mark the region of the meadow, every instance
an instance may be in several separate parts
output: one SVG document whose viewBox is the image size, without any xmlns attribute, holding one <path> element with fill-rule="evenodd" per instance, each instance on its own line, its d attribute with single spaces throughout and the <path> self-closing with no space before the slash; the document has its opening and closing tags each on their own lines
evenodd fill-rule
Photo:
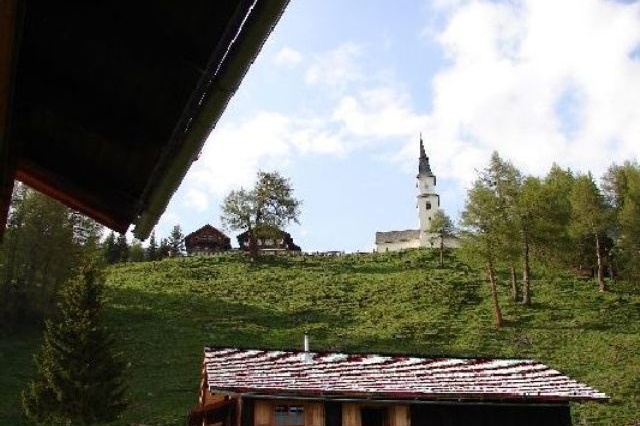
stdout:
<svg viewBox="0 0 640 426">
<path fill-rule="evenodd" d="M 438 251 L 414 250 L 401 253 L 357 254 L 332 257 L 308 256 L 267 256 L 253 263 L 241 254 L 176 258 L 159 261 L 112 265 L 106 271 L 105 315 L 109 326 L 128 365 L 129 407 L 117 425 L 183 425 L 188 411 L 197 401 L 203 346 L 209 345 L 282 349 L 301 348 L 305 330 L 311 335 L 311 350 L 357 351 L 434 355 L 535 358 L 611 396 L 610 403 L 572 404 L 573 425 L 640 425 L 640 292 L 637 285 L 618 282 L 611 284 L 611 292 L 600 294 L 594 281 L 585 280 L 562 271 L 546 271 L 538 265 L 533 282 L 533 304 L 527 307 L 510 301 L 507 275 L 501 277 L 499 292 L 506 326 L 498 330 L 493 327 L 488 285 L 483 276 L 449 253 L 443 269 L 438 267 Z M 41 336 L 36 330 L 0 339 L 0 425 L 26 425 L 19 409 L 19 392 L 33 372 L 32 355 L 38 348 Z"/>
</svg>

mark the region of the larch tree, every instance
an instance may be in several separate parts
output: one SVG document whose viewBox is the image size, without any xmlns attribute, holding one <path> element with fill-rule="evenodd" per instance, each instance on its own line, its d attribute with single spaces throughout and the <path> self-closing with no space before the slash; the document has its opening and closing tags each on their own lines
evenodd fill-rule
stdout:
<svg viewBox="0 0 640 426">
<path fill-rule="evenodd" d="M 499 329 L 504 324 L 498 296 L 496 272 L 497 256 L 501 249 L 500 229 L 503 225 L 498 214 L 498 205 L 495 192 L 488 187 L 482 180 L 477 180 L 469 191 L 464 209 L 461 214 L 461 225 L 462 229 L 460 250 L 462 255 L 482 264 L 485 270 L 490 289 L 493 308 L 494 326 Z"/>
<path fill-rule="evenodd" d="M 572 191 L 574 180 L 574 175 L 570 170 L 561 168 L 557 164 L 553 164 L 543 181 L 544 198 L 548 204 L 544 233 L 549 237 L 542 246 L 538 248 L 538 256 L 548 264 L 565 267 L 572 265 L 572 257 L 571 253 L 575 250 L 570 233 L 571 207 L 570 195 Z"/>
<path fill-rule="evenodd" d="M 590 173 L 577 176 L 574 183 L 570 197 L 572 209 L 571 222 L 571 232 L 576 239 L 585 238 L 589 238 L 594 244 L 597 265 L 596 272 L 596 277 L 600 291 L 603 292 L 607 290 L 606 284 L 604 278 L 605 263 L 604 258 L 606 254 L 604 250 L 605 239 L 608 233 L 613 227 L 613 215 L 611 210 L 607 205 L 603 196 Z"/>
<path fill-rule="evenodd" d="M 257 231 L 263 228 L 276 228 L 280 229 L 291 222 L 299 223 L 301 201 L 294 197 L 294 192 L 289 179 L 283 177 L 277 172 L 269 172 L 259 171 L 253 188 L 249 190 L 243 188 L 231 191 L 225 198 L 221 207 L 222 211 L 221 220 L 224 226 L 230 229 L 247 231 L 249 239 L 249 252 L 252 259 L 256 258 L 258 254 L 257 239 Z"/>
<path fill-rule="evenodd" d="M 488 165 L 480 174 L 479 179 L 485 187 L 494 194 L 495 214 L 494 220 L 496 224 L 493 228 L 494 237 L 500 244 L 495 248 L 500 250 L 496 260 L 509 265 L 512 299 L 518 302 L 519 296 L 516 274 L 516 263 L 522 259 L 528 249 L 527 242 L 523 231 L 518 202 L 522 179 L 521 173 L 508 161 L 501 158 L 497 152 L 493 152 Z M 529 271 L 525 269 L 523 273 L 523 286 L 529 286 Z M 523 265 L 527 262 L 522 261 Z"/>
<path fill-rule="evenodd" d="M 636 162 L 626 162 L 621 165 L 612 164 L 603 178 L 603 192 L 606 200 L 614 209 L 616 221 L 614 231 L 612 235 L 614 242 L 615 259 L 609 258 L 609 263 L 616 261 L 618 271 L 624 278 L 637 281 L 640 276 L 640 165 Z"/>
<path fill-rule="evenodd" d="M 87 259 L 100 255 L 97 244 L 101 227 L 93 221 L 72 211 L 61 204 L 20 184 L 16 184 L 12 199 L 5 236 L 0 246 L 0 328 L 12 329 L 24 324 L 40 324 L 42 320 L 55 306 L 55 296 L 61 283 L 65 282 L 70 276 L 72 270 Z"/>
<path fill-rule="evenodd" d="M 522 286 L 522 303 L 529 305 L 531 301 L 531 261 L 534 255 L 540 255 L 555 238 L 556 227 L 552 226 L 554 215 L 555 201 L 551 192 L 547 191 L 542 180 L 532 176 L 527 176 L 523 181 L 519 192 L 516 206 L 518 214 L 517 215 L 521 238 L 521 251 L 523 275 Z"/>
<path fill-rule="evenodd" d="M 439 245 L 439 258 L 440 267 L 444 267 L 444 260 L 445 240 L 448 238 L 453 236 L 455 232 L 455 227 L 453 222 L 447 214 L 442 209 L 438 209 L 433 216 L 428 231 L 437 238 Z"/>
</svg>

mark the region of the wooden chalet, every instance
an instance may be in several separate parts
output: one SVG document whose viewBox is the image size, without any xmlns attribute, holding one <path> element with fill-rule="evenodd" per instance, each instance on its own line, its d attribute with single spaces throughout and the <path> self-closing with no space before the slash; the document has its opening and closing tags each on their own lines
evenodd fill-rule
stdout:
<svg viewBox="0 0 640 426">
<path fill-rule="evenodd" d="M 255 230 L 256 234 L 256 242 L 258 250 L 265 252 L 278 252 L 293 251 L 297 252 L 302 251 L 300 247 L 294 243 L 293 239 L 289 233 L 272 226 L 262 226 Z M 240 249 L 245 251 L 249 251 L 249 231 L 245 231 L 237 236 L 237 239 Z"/>
<path fill-rule="evenodd" d="M 0 226 L 0 237 L 4 228 L 15 178 L 122 233 L 133 224 L 136 237 L 146 239 L 212 130 L 286 7 L 289 0 L 192 0 L 181 2 L 173 0 L 98 1 L 0 0 Z"/>
<path fill-rule="evenodd" d="M 189 255 L 218 253 L 231 250 L 230 238 L 216 228 L 208 224 L 187 235 L 184 240 L 186 250 Z"/>
<path fill-rule="evenodd" d="M 524 359 L 487 359 L 425 358 L 401 355 L 354 354 L 298 351 L 255 350 L 205 347 L 199 403 L 189 415 L 188 425 L 261 426 L 493 426 L 571 426 L 570 402 L 608 400 L 606 395 L 538 362 Z"/>
</svg>

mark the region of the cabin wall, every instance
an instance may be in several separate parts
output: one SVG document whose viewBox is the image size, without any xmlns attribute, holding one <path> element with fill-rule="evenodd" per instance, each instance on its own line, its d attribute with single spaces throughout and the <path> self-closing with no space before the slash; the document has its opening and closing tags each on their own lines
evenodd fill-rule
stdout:
<svg viewBox="0 0 640 426">
<path fill-rule="evenodd" d="M 410 411 L 409 406 L 403 405 L 394 405 L 389 408 L 389 426 L 410 426 L 411 422 Z"/>
<path fill-rule="evenodd" d="M 285 400 L 275 400 L 257 399 L 253 401 L 253 414 L 252 423 L 247 424 L 247 422 L 243 421 L 243 426 L 276 426 L 276 421 L 275 410 L 277 406 L 300 406 L 304 407 L 304 426 L 325 426 L 325 417 L 324 404 L 320 402 Z"/>
<path fill-rule="evenodd" d="M 560 403 L 546 406 L 526 404 L 463 404 L 377 404 L 369 402 L 350 402 L 328 401 L 323 402 L 287 400 L 249 399 L 243 398 L 242 408 L 241 426 L 277 426 L 275 410 L 277 406 L 304 406 L 303 426 L 366 426 L 367 410 L 379 410 L 386 416 L 382 426 L 539 426 L 571 426 L 570 408 L 568 404 Z"/>
<path fill-rule="evenodd" d="M 493 426 L 497 425 L 506 426 L 571 426 L 570 410 L 568 404 L 561 404 L 545 406 L 520 404 L 507 405 L 501 404 L 450 404 L 446 405 L 434 404 L 416 404 L 411 406 L 410 421 L 411 426 Z"/>
<path fill-rule="evenodd" d="M 342 426 L 361 426 L 361 420 L 360 405 L 356 403 L 344 403 L 342 407 Z"/>
<path fill-rule="evenodd" d="M 263 400 L 256 400 L 254 406 L 254 421 L 253 425 L 243 425 L 246 426 L 269 426 L 272 424 L 273 410 L 273 404 L 271 401 Z"/>
</svg>

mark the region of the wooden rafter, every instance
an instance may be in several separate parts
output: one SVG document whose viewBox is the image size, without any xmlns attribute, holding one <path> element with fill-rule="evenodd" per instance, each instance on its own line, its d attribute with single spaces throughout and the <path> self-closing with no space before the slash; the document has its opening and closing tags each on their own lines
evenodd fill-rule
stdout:
<svg viewBox="0 0 640 426">
<path fill-rule="evenodd" d="M 18 19 L 18 0 L 0 0 L 0 225 L 0 240 L 4 230 L 13 189 L 13 184 L 17 158 L 17 147 L 9 139 L 10 106 L 12 95 L 13 79 L 15 64 L 15 51 L 16 31 Z"/>
</svg>

